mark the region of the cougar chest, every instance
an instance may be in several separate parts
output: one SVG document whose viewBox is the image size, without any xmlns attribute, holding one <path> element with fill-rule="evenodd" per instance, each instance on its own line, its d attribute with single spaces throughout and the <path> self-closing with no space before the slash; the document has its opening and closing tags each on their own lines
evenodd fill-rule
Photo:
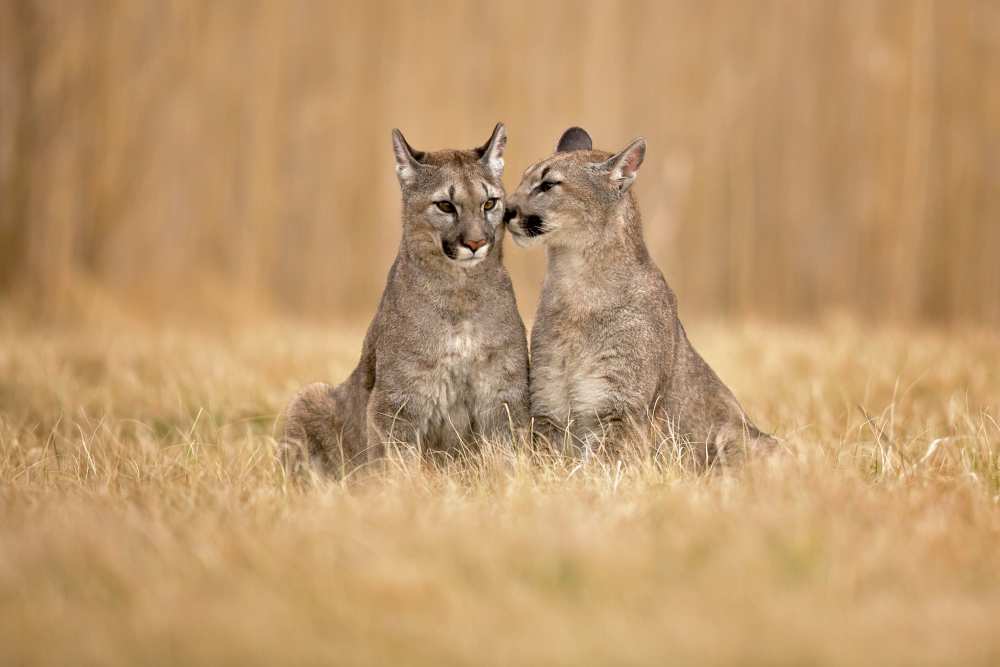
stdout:
<svg viewBox="0 0 1000 667">
<path fill-rule="evenodd" d="M 578 336 L 567 335 L 538 346 L 537 351 L 533 351 L 531 378 L 532 412 L 562 421 L 589 422 L 596 420 L 606 407 L 611 397 L 612 388 L 609 381 L 605 354 L 589 345 Z"/>
<path fill-rule="evenodd" d="M 480 377 L 484 371 L 481 365 L 484 337 L 482 330 L 473 321 L 465 320 L 448 327 L 430 348 L 436 357 L 428 361 L 429 372 L 411 390 L 420 395 L 425 406 L 423 430 L 435 440 L 442 438 L 449 440 L 456 436 L 464 437 L 474 425 L 475 398 Z"/>
<path fill-rule="evenodd" d="M 449 366 L 461 367 L 470 364 L 474 364 L 477 356 L 482 346 L 482 331 L 470 320 L 465 320 L 450 328 L 443 339 L 442 361 Z"/>
</svg>

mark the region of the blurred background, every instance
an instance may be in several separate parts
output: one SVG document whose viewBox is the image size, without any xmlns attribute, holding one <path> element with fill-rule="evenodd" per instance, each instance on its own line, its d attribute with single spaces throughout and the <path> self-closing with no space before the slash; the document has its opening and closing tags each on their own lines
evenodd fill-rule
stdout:
<svg viewBox="0 0 1000 667">
<path fill-rule="evenodd" d="M 574 123 L 588 128 L 600 149 L 617 149 L 641 134 L 650 147 L 637 186 L 649 245 L 688 315 L 804 319 L 842 311 L 870 320 L 995 323 L 1000 321 L 1000 1 L 800 0 L 577 2 L 265 2 L 177 0 L 0 1 L 0 304 L 44 318 L 82 318 L 112 308 L 143 317 L 226 316 L 364 319 L 372 314 L 399 240 L 399 197 L 390 148 L 390 128 L 399 127 L 416 148 L 472 147 L 485 141 L 497 120 L 509 127 L 506 186 L 515 187 L 525 166 L 551 152 L 561 131 Z M 543 251 L 519 249 L 509 242 L 504 246 L 523 313 L 531 317 L 544 269 Z"/>
</svg>

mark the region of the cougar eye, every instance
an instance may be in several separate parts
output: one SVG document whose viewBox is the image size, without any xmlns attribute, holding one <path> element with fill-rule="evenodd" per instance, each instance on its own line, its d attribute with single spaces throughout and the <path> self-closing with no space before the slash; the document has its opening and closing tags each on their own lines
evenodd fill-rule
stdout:
<svg viewBox="0 0 1000 667">
<path fill-rule="evenodd" d="M 544 192 L 549 190 L 559 184 L 559 182 L 549 181 L 543 181 L 538 187 L 539 191 Z"/>
<path fill-rule="evenodd" d="M 483 205 L 483 209 L 488 211 L 494 209 L 498 202 L 498 198 L 489 198 Z"/>
<path fill-rule="evenodd" d="M 435 203 L 436 207 L 441 211 L 450 214 L 457 212 L 454 206 L 450 201 L 439 201 Z"/>
</svg>

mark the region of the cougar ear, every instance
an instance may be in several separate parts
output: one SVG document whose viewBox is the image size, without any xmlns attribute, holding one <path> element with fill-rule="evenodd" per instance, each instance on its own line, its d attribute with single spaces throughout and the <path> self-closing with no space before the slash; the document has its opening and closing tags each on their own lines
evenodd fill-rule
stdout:
<svg viewBox="0 0 1000 667">
<path fill-rule="evenodd" d="M 507 141 L 507 134 L 503 123 L 497 123 L 488 141 L 482 146 L 475 149 L 482 163 L 498 178 L 502 176 L 504 167 L 504 161 L 503 156 Z"/>
<path fill-rule="evenodd" d="M 556 148 L 556 152 L 568 152 L 578 150 L 592 150 L 593 146 L 591 137 L 584 129 L 574 126 L 566 130 L 561 137 Z"/>
<path fill-rule="evenodd" d="M 393 149 L 396 165 L 396 172 L 401 184 L 406 184 L 411 182 L 415 177 L 417 172 L 420 167 L 420 160 L 425 156 L 424 152 L 414 150 L 408 143 L 402 134 L 399 129 L 393 129 L 392 134 Z"/>
<path fill-rule="evenodd" d="M 624 194 L 633 183 L 644 158 L 646 147 L 645 139 L 641 137 L 631 142 L 626 148 L 603 163 L 600 168 L 609 173 L 610 181 Z"/>
</svg>

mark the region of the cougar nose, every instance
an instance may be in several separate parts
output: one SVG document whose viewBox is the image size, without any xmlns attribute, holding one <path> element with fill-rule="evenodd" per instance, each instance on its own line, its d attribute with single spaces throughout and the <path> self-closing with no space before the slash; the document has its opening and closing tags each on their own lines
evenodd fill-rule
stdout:
<svg viewBox="0 0 1000 667">
<path fill-rule="evenodd" d="M 478 240 L 463 240 L 463 245 L 470 249 L 474 253 L 480 248 L 487 244 L 486 238 Z"/>
<path fill-rule="evenodd" d="M 518 216 L 518 210 L 516 206 L 512 206 L 506 209 L 505 209 L 503 217 L 504 222 L 509 222 L 513 219 Z"/>
</svg>

